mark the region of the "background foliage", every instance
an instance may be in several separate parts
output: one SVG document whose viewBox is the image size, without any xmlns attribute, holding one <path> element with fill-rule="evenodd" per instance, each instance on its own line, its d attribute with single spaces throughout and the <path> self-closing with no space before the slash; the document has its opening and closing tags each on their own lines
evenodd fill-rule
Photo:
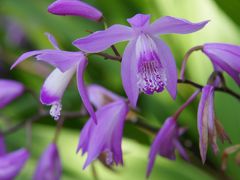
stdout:
<svg viewBox="0 0 240 180">
<path fill-rule="evenodd" d="M 0 0 L 0 77 L 19 80 L 38 93 L 45 78 L 52 69 L 48 65 L 29 60 L 21 64 L 16 70 L 9 72 L 9 67 L 21 53 L 31 50 L 52 48 L 43 32 L 49 32 L 55 35 L 61 47 L 67 50 L 78 50 L 70 44 L 75 39 L 88 34 L 87 30 L 95 31 L 104 28 L 100 25 L 78 17 L 59 17 L 47 13 L 47 6 L 53 1 L 49 0 Z M 87 0 L 85 1 L 95 6 L 103 12 L 109 24 L 127 24 L 126 19 L 137 13 L 147 13 L 152 15 L 152 21 L 161 16 L 167 15 L 185 18 L 194 22 L 210 19 L 211 21 L 202 31 L 188 35 L 167 35 L 161 36 L 170 46 L 174 54 L 179 68 L 185 52 L 193 46 L 209 42 L 224 42 L 240 44 L 240 17 L 239 13 L 240 1 L 236 0 L 204 0 L 198 1 L 186 0 Z M 200 179 L 218 179 L 230 177 L 234 179 L 240 179 L 240 170 L 234 161 L 234 157 L 230 158 L 226 174 L 222 174 L 220 170 L 220 154 L 216 157 L 209 151 L 206 165 L 202 166 L 199 156 L 198 147 L 198 137 L 196 123 L 197 101 L 190 105 L 180 117 L 181 124 L 190 128 L 182 140 L 188 147 L 192 162 L 187 164 L 180 157 L 174 162 L 158 157 L 150 179 Z M 126 124 L 124 135 L 123 148 L 125 165 L 112 171 L 105 169 L 98 161 L 95 164 L 99 179 L 145 179 L 145 172 L 149 147 L 152 141 L 152 136 L 143 132 L 132 125 Z M 79 133 L 86 119 L 75 119 L 77 120 L 66 121 L 59 142 L 59 146 L 64 170 L 62 179 L 93 179 L 90 166 L 86 171 L 82 171 L 83 158 L 75 154 Z M 160 127 L 163 121 L 181 105 L 195 89 L 187 85 L 178 85 L 178 98 L 175 103 L 166 92 L 152 96 L 140 95 L 139 108 L 146 118 L 148 123 Z M 86 83 L 96 83 L 104 86 L 124 96 L 120 76 L 120 63 L 107 61 L 97 57 L 92 57 L 86 72 Z M 217 115 L 235 144 L 240 143 L 240 119 L 239 102 L 235 99 L 226 94 L 217 91 L 215 101 Z M 38 159 L 43 150 L 52 139 L 56 123 L 49 117 L 35 124 L 33 128 L 33 140 L 31 149 L 32 155 L 30 160 L 18 179 L 30 179 Z M 0 128 L 6 128 L 36 113 L 37 103 L 30 95 L 24 95 L 5 109 L 0 111 L 1 115 L 10 116 L 10 120 L 0 119 Z M 204 85 L 212 69 L 209 60 L 197 51 L 191 58 L 187 67 L 187 77 Z M 80 110 L 81 102 L 74 79 L 64 96 L 63 105 L 65 110 Z M 26 142 L 25 131 L 21 130 L 7 137 L 8 150 L 12 150 L 24 146 Z M 15 22 L 23 32 L 25 41 L 21 43 L 12 42 L 10 32 L 7 26 L 6 19 Z M 235 85 L 233 81 L 227 78 L 229 86 L 239 92 L 239 88 Z M 126 43 L 117 44 L 118 49 L 123 52 Z M 221 152 L 229 144 L 221 145 Z M 17 28 L 15 33 L 21 31 Z"/>
</svg>

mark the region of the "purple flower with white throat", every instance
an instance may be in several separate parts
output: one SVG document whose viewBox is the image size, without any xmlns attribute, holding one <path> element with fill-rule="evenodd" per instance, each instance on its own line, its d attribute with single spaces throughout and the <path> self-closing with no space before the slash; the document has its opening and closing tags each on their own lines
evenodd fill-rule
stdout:
<svg viewBox="0 0 240 180">
<path fill-rule="evenodd" d="M 58 151 L 56 144 L 53 143 L 49 145 L 42 155 L 38 163 L 35 173 L 33 177 L 33 180 L 60 180 L 62 172 L 62 168 L 60 159 Z"/>
<path fill-rule="evenodd" d="M 197 23 L 192 23 L 186 20 L 168 16 L 160 18 L 151 24 L 149 23 L 150 15 L 138 14 L 127 20 L 132 27 L 131 28 L 123 25 L 114 25 L 103 31 L 96 32 L 84 38 L 78 39 L 72 43 L 83 51 L 91 53 L 96 52 L 100 52 L 108 48 L 114 44 L 123 41 L 130 41 L 125 50 L 122 61 L 121 73 L 123 85 L 127 95 L 132 105 L 135 107 L 138 99 L 139 92 L 143 92 L 147 94 L 152 94 L 155 92 L 162 92 L 165 86 L 172 97 L 176 98 L 177 76 L 177 70 L 174 58 L 169 48 L 162 40 L 157 37 L 160 34 L 165 34 L 176 33 L 183 34 L 195 32 L 204 27 L 208 21 Z"/>
<path fill-rule="evenodd" d="M 215 154 L 218 152 L 217 137 L 218 135 L 222 141 L 223 142 L 226 140 L 230 142 L 231 142 L 228 136 L 220 123 L 216 118 L 214 108 L 214 86 L 210 85 L 206 85 L 202 90 L 202 95 L 199 103 L 198 110 L 198 122 L 199 142 L 200 153 L 202 160 L 203 164 L 204 163 L 206 159 L 206 155 L 208 147 L 208 143 L 210 143 Z"/>
<path fill-rule="evenodd" d="M 29 152 L 25 149 L 20 149 L 13 152 L 9 153 L 6 152 L 4 140 L 2 136 L 0 134 L 0 179 L 3 180 L 10 180 L 15 178 L 20 172 L 23 168 L 25 164 L 29 157 Z"/>
<path fill-rule="evenodd" d="M 0 79 L 0 109 L 4 107 L 18 97 L 22 94 L 24 90 L 24 86 L 20 83 L 16 81 L 12 80 L 2 79 Z"/>
<path fill-rule="evenodd" d="M 224 71 L 230 75 L 236 82 L 239 86 L 240 84 L 240 46 L 230 44 L 220 43 L 207 43 L 203 45 L 203 47 L 202 51 L 209 57 L 213 64 L 218 70 L 219 71 Z"/>
<path fill-rule="evenodd" d="M 27 52 L 21 55 L 17 60 L 12 66 L 11 68 L 13 68 L 18 64 L 31 56 L 35 56 L 37 60 L 43 61 L 48 63 L 52 65 L 56 68 L 48 77 L 45 81 L 41 90 L 40 100 L 43 104 L 52 106 L 50 112 L 51 116 L 53 116 L 55 120 L 59 119 L 61 108 L 62 108 L 61 101 L 63 94 L 75 72 L 76 72 L 77 76 L 77 84 L 79 93 L 82 99 L 83 103 L 91 116 L 95 122 L 97 121 L 94 110 L 89 100 L 86 88 L 85 87 L 83 78 L 84 74 L 84 71 L 86 67 L 88 62 L 84 54 L 80 51 L 76 52 L 72 52 L 60 50 L 57 43 L 55 39 L 51 34 L 47 34 L 50 42 L 51 42 L 55 49 L 38 50 Z"/>
<path fill-rule="evenodd" d="M 48 12 L 52 13 L 53 14 L 65 16 L 68 15 L 75 16 L 79 16 L 95 21 L 101 21 L 101 20 L 103 17 L 102 13 L 100 11 L 93 7 L 81 1 L 77 0 L 58 0 L 54 2 L 48 7 Z"/>
<path fill-rule="evenodd" d="M 183 129 L 182 129 L 177 126 L 176 119 L 173 117 L 169 117 L 164 123 L 154 140 L 153 145 L 152 143 L 151 149 L 149 155 L 149 160 L 147 170 L 147 177 L 149 177 L 153 167 L 155 160 L 156 156 L 159 155 L 163 157 L 167 158 L 171 160 L 175 160 L 176 156 L 175 155 L 175 150 L 177 149 L 182 157 L 186 160 L 188 160 L 189 159 L 187 154 L 178 139 L 180 135 L 184 132 Z"/>
<path fill-rule="evenodd" d="M 123 164 L 121 144 L 124 124 L 125 119 L 127 114 L 129 110 L 128 105 L 124 100 L 118 100 L 103 106 L 97 110 L 96 115 L 98 120 L 98 124 L 93 123 L 92 119 L 90 118 L 82 130 L 80 137 L 78 146 L 77 151 L 78 153 L 82 148 L 82 154 L 85 154 L 87 151 L 87 159 L 83 167 L 84 169 L 93 161 L 97 158 L 104 152 L 106 156 L 106 164 L 110 165 L 115 162 L 116 165 Z"/>
</svg>

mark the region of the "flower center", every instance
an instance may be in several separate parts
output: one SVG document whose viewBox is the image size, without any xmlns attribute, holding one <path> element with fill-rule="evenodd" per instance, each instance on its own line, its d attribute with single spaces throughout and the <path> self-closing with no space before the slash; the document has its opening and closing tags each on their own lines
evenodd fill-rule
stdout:
<svg viewBox="0 0 240 180">
<path fill-rule="evenodd" d="M 58 120 L 59 119 L 62 108 L 62 104 L 59 102 L 54 103 L 51 107 L 50 111 L 50 115 L 55 119 L 53 120 Z"/>
</svg>

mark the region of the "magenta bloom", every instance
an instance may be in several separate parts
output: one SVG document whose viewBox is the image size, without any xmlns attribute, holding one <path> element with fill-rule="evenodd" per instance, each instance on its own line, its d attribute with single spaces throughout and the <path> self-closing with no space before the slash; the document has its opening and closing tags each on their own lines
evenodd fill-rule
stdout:
<svg viewBox="0 0 240 180">
<path fill-rule="evenodd" d="M 56 49 L 51 49 L 31 51 L 23 54 L 19 57 L 12 67 L 13 68 L 18 64 L 28 58 L 32 56 L 36 56 L 36 59 L 42 61 L 46 62 L 52 65 L 56 68 L 48 77 L 45 81 L 41 90 L 40 100 L 43 104 L 52 106 L 50 112 L 50 113 L 54 118 L 55 120 L 59 119 L 61 108 L 62 108 L 61 101 L 63 94 L 75 72 L 77 72 L 77 80 L 78 90 L 82 99 L 83 103 L 91 116 L 96 123 L 96 119 L 93 107 L 91 105 L 88 96 L 87 91 L 85 87 L 83 79 L 84 71 L 87 65 L 87 60 L 85 56 L 82 52 L 72 52 L 60 50 L 54 37 L 49 34 L 48 35 L 49 40 Z"/>
<path fill-rule="evenodd" d="M 202 94 L 198 109 L 198 124 L 199 140 L 200 156 L 201 154 L 202 162 L 204 163 L 206 159 L 206 155 L 208 146 L 208 142 L 210 143 L 215 154 L 218 152 L 217 138 L 218 136 L 221 138 L 222 142 L 226 140 L 230 141 L 230 140 L 219 121 L 217 120 L 215 116 L 214 105 L 214 87 L 211 85 L 206 85 L 202 90 Z"/>
<path fill-rule="evenodd" d="M 92 119 L 90 118 L 82 130 L 77 150 L 78 153 L 81 148 L 82 150 L 82 154 L 88 153 L 87 159 L 83 167 L 84 169 L 102 153 L 106 153 L 106 164 L 110 165 L 115 162 L 116 165 L 123 164 L 121 144 L 124 124 L 125 119 L 127 114 L 129 110 L 128 106 L 126 102 L 122 100 L 117 101 L 113 102 L 106 105 L 97 110 L 96 115 L 98 120 L 98 124 L 93 123 Z"/>
<path fill-rule="evenodd" d="M 0 109 L 4 107 L 22 94 L 24 90 L 24 86 L 20 83 L 16 81 L 4 79 L 0 79 Z"/>
<path fill-rule="evenodd" d="M 81 50 L 91 53 L 103 51 L 116 43 L 123 41 L 130 41 L 125 50 L 123 55 L 121 71 L 123 85 L 127 95 L 132 105 L 135 107 L 138 99 L 139 92 L 143 92 L 147 94 L 152 94 L 155 92 L 162 92 L 165 86 L 172 97 L 176 98 L 177 76 L 177 71 L 174 58 L 169 48 L 162 40 L 157 37 L 160 34 L 178 33 L 183 34 L 194 32 L 204 27 L 208 21 L 197 23 L 192 23 L 186 20 L 167 16 L 160 18 L 150 25 L 150 15 L 138 14 L 127 20 L 132 27 L 131 28 L 123 25 L 114 25 L 103 31 L 96 32 L 84 38 L 78 39 L 72 43 Z"/>
<path fill-rule="evenodd" d="M 223 71 L 224 71 L 230 75 L 236 82 L 239 86 L 240 84 L 240 46 L 228 44 L 220 43 L 208 43 L 203 45 L 203 52 L 208 56 L 214 65 L 215 66 L 217 66 L 218 70 Z"/>
<path fill-rule="evenodd" d="M 60 180 L 62 169 L 61 163 L 58 151 L 56 144 L 50 144 L 44 152 L 41 157 L 38 163 L 35 173 L 33 177 L 33 180 Z"/>
<path fill-rule="evenodd" d="M 176 156 L 175 155 L 175 149 L 177 149 L 182 157 L 186 160 L 188 160 L 189 159 L 187 154 L 178 139 L 179 137 L 183 132 L 177 125 L 176 121 L 173 117 L 169 117 L 164 123 L 154 140 L 153 145 L 152 143 L 151 149 L 149 155 L 149 161 L 147 171 L 147 177 L 149 176 L 152 170 L 155 160 L 157 154 L 163 157 L 165 157 L 171 160 L 175 160 Z"/>
<path fill-rule="evenodd" d="M 64 15 L 79 16 L 95 21 L 100 21 L 102 18 L 103 17 L 101 12 L 95 8 L 81 1 L 77 0 L 58 0 L 54 2 L 48 7 L 48 12 L 52 13 L 53 14 L 66 16 Z"/>
</svg>

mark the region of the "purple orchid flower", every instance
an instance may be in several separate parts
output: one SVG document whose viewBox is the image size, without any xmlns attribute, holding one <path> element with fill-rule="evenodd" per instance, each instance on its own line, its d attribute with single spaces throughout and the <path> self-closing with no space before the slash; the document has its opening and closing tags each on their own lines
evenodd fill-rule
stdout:
<svg viewBox="0 0 240 180">
<path fill-rule="evenodd" d="M 188 156 L 181 144 L 179 140 L 178 141 L 179 136 L 183 134 L 185 130 L 183 132 L 183 129 L 178 127 L 176 121 L 177 120 L 173 117 L 169 117 L 164 123 L 160 130 L 159 131 L 151 147 L 151 149 L 149 155 L 149 161 L 147 171 L 147 177 L 149 177 L 153 167 L 155 160 L 157 154 L 158 154 L 163 157 L 165 157 L 171 160 L 175 160 L 176 156 L 175 155 L 175 149 L 177 149 L 182 157 L 186 160 L 189 160 Z"/>
<path fill-rule="evenodd" d="M 200 153 L 202 160 L 203 164 L 204 163 L 206 159 L 206 155 L 209 141 L 215 154 L 218 152 L 217 137 L 219 135 L 223 143 L 226 140 L 230 142 L 231 142 L 228 136 L 224 130 L 222 126 L 215 116 L 214 105 L 214 86 L 210 85 L 206 85 L 202 90 L 202 95 L 199 103 L 198 112 L 198 122 L 199 142 Z"/>
<path fill-rule="evenodd" d="M 58 151 L 56 144 L 53 143 L 49 145 L 42 155 L 38 163 L 34 176 L 33 175 L 33 180 L 60 180 L 60 179 L 62 172 L 62 168 L 60 159 Z"/>
<path fill-rule="evenodd" d="M 87 65 L 87 60 L 85 56 L 81 51 L 77 52 L 72 52 L 60 50 L 57 43 L 55 39 L 51 34 L 47 34 L 50 42 L 56 48 L 52 50 L 51 49 L 31 51 L 26 53 L 22 54 L 12 66 L 11 68 L 13 68 L 21 62 L 28 58 L 32 56 L 36 56 L 36 59 L 42 61 L 46 62 L 52 65 L 56 68 L 48 77 L 45 81 L 41 90 L 40 100 L 43 104 L 52 106 L 50 112 L 51 116 L 53 116 L 55 120 L 59 119 L 61 108 L 62 108 L 61 101 L 63 94 L 75 72 L 77 72 L 77 82 L 78 90 L 82 99 L 83 103 L 91 116 L 95 122 L 97 122 L 95 113 L 93 107 L 92 107 L 88 97 L 87 91 L 84 84 L 83 78 L 85 69 Z"/>
<path fill-rule="evenodd" d="M 101 21 L 101 20 L 103 16 L 101 12 L 95 8 L 81 1 L 77 0 L 58 0 L 54 2 L 48 7 L 48 12 L 52 13 L 53 14 L 66 16 L 64 15 L 79 16 L 95 21 Z"/>
<path fill-rule="evenodd" d="M 16 81 L 4 79 L 0 79 L 0 109 L 4 107 L 18 97 L 22 94 L 24 90 L 24 86 L 20 83 Z"/>
<path fill-rule="evenodd" d="M 149 23 L 150 15 L 138 14 L 127 20 L 132 27 L 131 28 L 123 25 L 114 25 L 103 31 L 96 32 L 84 38 L 78 39 L 72 44 L 84 51 L 92 53 L 102 51 L 114 44 L 123 41 L 130 41 L 125 50 L 122 61 L 121 73 L 123 85 L 127 95 L 132 105 L 135 107 L 138 99 L 139 92 L 143 92 L 147 94 L 152 94 L 155 92 L 161 92 L 166 87 L 173 99 L 176 97 L 177 77 L 177 70 L 174 58 L 169 48 L 162 40 L 157 37 L 160 34 L 178 33 L 181 34 L 191 33 L 199 30 L 205 26 L 208 22 L 208 21 L 197 23 L 192 23 L 186 20 L 168 16 L 160 18 L 151 24 Z"/>
<path fill-rule="evenodd" d="M 99 154 L 106 153 L 106 164 L 111 165 L 114 161 L 116 165 L 123 164 L 121 145 L 122 136 L 125 118 L 129 110 L 128 105 L 126 101 L 120 100 L 115 101 L 104 106 L 97 110 L 96 115 L 98 120 L 98 124 L 93 123 L 92 119 L 90 118 L 82 130 L 80 137 L 78 146 L 77 151 L 78 153 L 82 148 L 82 155 L 87 152 L 88 156 L 83 168 L 84 169 L 93 161 L 101 155 Z"/>
<path fill-rule="evenodd" d="M 235 80 L 238 85 L 240 85 L 240 46 L 228 44 L 220 43 L 206 43 L 208 44 L 204 44 L 203 47 L 202 51 L 208 56 L 216 68 L 221 71 L 225 71 L 227 73 Z"/>
</svg>

